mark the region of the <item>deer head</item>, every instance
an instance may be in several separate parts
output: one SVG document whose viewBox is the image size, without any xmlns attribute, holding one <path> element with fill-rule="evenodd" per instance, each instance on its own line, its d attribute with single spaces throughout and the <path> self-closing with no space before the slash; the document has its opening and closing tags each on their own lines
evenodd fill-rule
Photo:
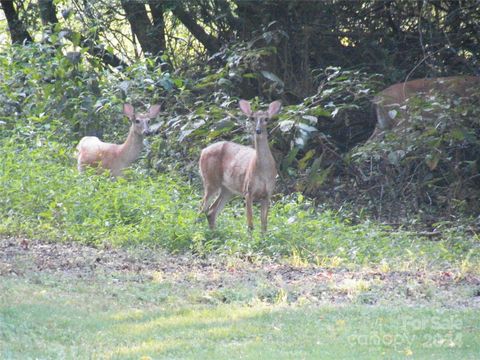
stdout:
<svg viewBox="0 0 480 360">
<path fill-rule="evenodd" d="M 146 136 L 150 135 L 151 133 L 149 125 L 150 120 L 155 118 L 158 114 L 160 110 L 160 105 L 155 105 L 151 106 L 148 112 L 142 113 L 136 113 L 132 105 L 127 103 L 123 105 L 123 111 L 125 115 L 129 118 L 132 124 L 133 130 L 137 135 Z"/>
<path fill-rule="evenodd" d="M 240 100 L 239 105 L 240 108 L 245 115 L 254 120 L 255 124 L 255 129 L 256 137 L 267 137 L 267 130 L 268 120 L 275 116 L 280 110 L 281 105 L 281 101 L 275 101 L 270 104 L 268 111 L 261 111 L 253 112 L 249 102 L 245 100 Z"/>
</svg>

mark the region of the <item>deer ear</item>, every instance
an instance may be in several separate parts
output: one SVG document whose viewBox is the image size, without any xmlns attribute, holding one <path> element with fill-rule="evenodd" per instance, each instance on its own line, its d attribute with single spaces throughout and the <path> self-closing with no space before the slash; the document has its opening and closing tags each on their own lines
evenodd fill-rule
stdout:
<svg viewBox="0 0 480 360">
<path fill-rule="evenodd" d="M 268 113 L 270 118 L 276 115 L 280 110 L 281 106 L 281 102 L 277 100 L 277 101 L 272 102 L 269 106 Z"/>
<path fill-rule="evenodd" d="M 148 117 L 151 119 L 153 119 L 159 114 L 160 110 L 160 105 L 157 104 L 150 107 Z"/>
<path fill-rule="evenodd" d="M 125 103 L 123 106 L 123 111 L 126 116 L 131 120 L 133 121 L 134 117 L 134 108 L 131 104 Z"/>
<path fill-rule="evenodd" d="M 249 102 L 245 100 L 240 100 L 239 102 L 239 106 L 243 113 L 249 117 L 253 116 L 252 115 L 252 111 Z"/>
</svg>

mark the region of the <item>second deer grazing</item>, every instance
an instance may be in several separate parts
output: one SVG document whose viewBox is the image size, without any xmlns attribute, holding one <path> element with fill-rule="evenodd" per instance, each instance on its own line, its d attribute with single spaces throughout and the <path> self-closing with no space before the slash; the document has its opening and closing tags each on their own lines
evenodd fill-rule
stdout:
<svg viewBox="0 0 480 360">
<path fill-rule="evenodd" d="M 224 141 L 215 143 L 202 150 L 199 162 L 200 172 L 205 190 L 202 207 L 207 216 L 208 222 L 211 229 L 215 227 L 216 218 L 227 202 L 235 195 L 241 195 L 245 197 L 247 222 L 249 230 L 253 230 L 253 210 L 252 206 L 254 201 L 261 201 L 261 216 L 262 232 L 266 231 L 270 198 L 274 188 L 277 173 L 276 165 L 268 144 L 267 121 L 279 112 L 281 104 L 278 100 L 270 103 L 268 111 L 262 111 L 252 112 L 250 102 L 240 99 L 239 106 L 243 113 L 255 121 L 255 148 L 241 145 L 231 142 Z M 216 194 L 219 194 L 213 203 L 210 202 Z"/>
<path fill-rule="evenodd" d="M 89 136 L 83 137 L 77 146 L 78 171 L 83 172 L 86 166 L 93 166 L 110 170 L 111 175 L 115 177 L 121 175 L 124 168 L 128 167 L 131 163 L 137 159 L 143 148 L 143 143 L 144 137 L 150 134 L 149 121 L 157 116 L 160 110 L 160 105 L 154 105 L 150 108 L 148 113 L 135 113 L 134 107 L 129 104 L 123 104 L 123 113 L 131 120 L 131 126 L 126 141 L 121 145 L 102 142 L 96 137 Z"/>
<path fill-rule="evenodd" d="M 466 106 L 458 101 L 463 98 L 472 104 L 479 95 L 480 83 L 480 77 L 474 76 L 462 76 L 456 76 L 433 78 L 417 79 L 395 84 L 383 90 L 376 95 L 373 100 L 377 118 L 377 125 L 369 140 L 381 139 L 387 131 L 398 132 L 401 130 L 405 131 L 412 126 L 411 113 L 408 111 L 412 104 L 410 101 L 416 99 L 428 102 L 437 101 L 451 101 L 450 106 Z M 429 106 L 424 106 L 426 110 L 421 113 L 422 119 L 437 119 L 438 115 L 436 111 Z"/>
</svg>

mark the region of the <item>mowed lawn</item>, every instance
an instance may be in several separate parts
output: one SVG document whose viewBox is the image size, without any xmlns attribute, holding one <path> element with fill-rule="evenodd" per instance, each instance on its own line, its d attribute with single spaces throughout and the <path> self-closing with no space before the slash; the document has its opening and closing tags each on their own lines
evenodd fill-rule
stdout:
<svg viewBox="0 0 480 360">
<path fill-rule="evenodd" d="M 225 303 L 212 298 L 194 287 L 177 287 L 173 284 L 160 281 L 145 281 L 132 275 L 128 280 L 109 275 L 80 279 L 62 272 L 0 276 L 0 359 L 101 359 L 198 358 L 219 359 L 235 358 L 258 359 L 304 358 L 329 359 L 401 359 L 405 358 L 426 359 L 478 359 L 480 354 L 480 312 L 474 308 L 409 307 L 403 304 L 361 305 L 350 304 L 336 305 L 313 305 L 307 299 L 289 302 L 280 296 L 274 301 L 266 302 L 259 299 Z"/>
</svg>

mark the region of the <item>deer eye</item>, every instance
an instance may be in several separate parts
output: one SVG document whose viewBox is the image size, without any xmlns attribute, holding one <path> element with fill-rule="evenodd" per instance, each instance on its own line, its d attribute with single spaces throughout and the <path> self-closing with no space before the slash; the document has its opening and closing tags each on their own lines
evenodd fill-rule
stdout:
<svg viewBox="0 0 480 360">
<path fill-rule="evenodd" d="M 137 119 L 136 118 L 135 123 L 139 124 L 140 122 L 141 121 Z"/>
</svg>

